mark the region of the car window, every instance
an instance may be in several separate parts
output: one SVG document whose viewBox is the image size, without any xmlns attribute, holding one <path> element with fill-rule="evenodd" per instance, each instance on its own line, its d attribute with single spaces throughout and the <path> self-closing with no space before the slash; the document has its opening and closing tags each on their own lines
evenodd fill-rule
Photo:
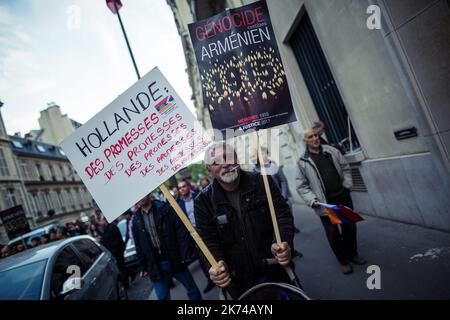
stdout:
<svg viewBox="0 0 450 320">
<path fill-rule="evenodd" d="M 13 246 L 14 246 L 23 241 L 29 245 L 30 247 L 31 243 L 31 239 L 34 237 L 38 237 L 46 233 L 48 233 L 51 228 L 55 228 L 56 229 L 58 225 L 57 223 L 53 223 L 53 224 L 42 226 L 31 231 L 19 237 L 13 239 L 8 242 L 8 245 Z"/>
<path fill-rule="evenodd" d="M 82 277 L 86 270 L 80 258 L 71 247 L 67 246 L 61 251 L 59 255 L 56 259 L 52 272 L 51 283 L 51 295 L 52 299 L 56 298 L 62 290 L 63 284 L 69 277 L 74 275 L 73 269 L 79 266 L 80 274 Z"/>
<path fill-rule="evenodd" d="M 84 239 L 73 242 L 73 244 L 79 252 L 86 265 L 86 267 L 88 270 L 100 255 L 102 251 L 98 245 L 92 241 L 87 239 Z"/>
<path fill-rule="evenodd" d="M 0 300 L 38 300 L 40 297 L 45 267 L 47 260 L 42 260 L 15 268 L 0 272 Z"/>
</svg>

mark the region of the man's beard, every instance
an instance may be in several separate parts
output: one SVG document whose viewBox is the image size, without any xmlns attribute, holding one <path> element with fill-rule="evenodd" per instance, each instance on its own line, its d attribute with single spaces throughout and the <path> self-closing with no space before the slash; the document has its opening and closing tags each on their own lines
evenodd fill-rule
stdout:
<svg viewBox="0 0 450 320">
<path fill-rule="evenodd" d="M 219 173 L 219 176 L 221 180 L 225 183 L 229 183 L 227 184 L 233 183 L 237 180 L 239 176 L 239 172 L 240 166 L 238 165 L 230 169 L 231 168 L 222 168 Z"/>
</svg>

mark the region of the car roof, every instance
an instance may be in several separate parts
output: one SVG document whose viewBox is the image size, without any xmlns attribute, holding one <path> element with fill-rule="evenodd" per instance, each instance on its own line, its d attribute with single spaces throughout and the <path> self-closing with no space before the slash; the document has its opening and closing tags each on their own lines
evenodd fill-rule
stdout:
<svg viewBox="0 0 450 320">
<path fill-rule="evenodd" d="M 17 237 L 13 239 L 8 242 L 8 245 L 13 244 L 23 239 L 31 237 L 38 234 L 41 234 L 42 232 L 47 233 L 52 227 L 56 227 L 58 225 L 58 221 L 52 221 L 54 222 L 47 223 L 36 228 L 27 233 L 26 233 L 21 236 Z"/>
<path fill-rule="evenodd" d="M 35 247 L 13 255 L 6 258 L 0 259 L 0 272 L 3 271 L 25 265 L 35 262 L 48 259 L 52 257 L 55 252 L 66 245 L 78 240 L 84 239 L 88 239 L 96 242 L 95 239 L 89 236 L 77 236 L 57 241 Z"/>
</svg>

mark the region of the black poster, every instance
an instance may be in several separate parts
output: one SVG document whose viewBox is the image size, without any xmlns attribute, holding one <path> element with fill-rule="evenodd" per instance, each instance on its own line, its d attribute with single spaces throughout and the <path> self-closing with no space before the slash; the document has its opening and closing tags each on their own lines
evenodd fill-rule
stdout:
<svg viewBox="0 0 450 320">
<path fill-rule="evenodd" d="M 188 25 L 195 52 L 201 79 L 204 104 L 209 110 L 213 127 L 222 131 L 228 128 L 236 130 L 241 134 L 250 129 L 264 129 L 296 121 L 289 90 L 284 70 L 265 1 L 260 1 L 239 8 L 228 10 L 207 19 Z"/>
<path fill-rule="evenodd" d="M 30 232 L 30 228 L 24 211 L 21 205 L 4 210 L 0 212 L 0 217 L 10 240 L 20 236 L 28 232 Z"/>
</svg>

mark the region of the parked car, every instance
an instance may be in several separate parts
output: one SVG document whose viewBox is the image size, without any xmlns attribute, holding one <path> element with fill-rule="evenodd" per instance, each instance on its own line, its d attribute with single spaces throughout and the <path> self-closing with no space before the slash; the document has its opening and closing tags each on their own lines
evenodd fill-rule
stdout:
<svg viewBox="0 0 450 320">
<path fill-rule="evenodd" d="M 55 220 L 50 222 L 49 222 L 34 229 L 27 233 L 13 239 L 8 242 L 8 245 L 12 247 L 23 241 L 27 244 L 28 247 L 32 247 L 32 245 L 31 240 L 36 237 L 40 237 L 45 234 L 49 233 L 50 229 L 54 228 L 55 230 L 58 226 L 60 221 Z"/>
<path fill-rule="evenodd" d="M 109 251 L 90 236 L 77 236 L 36 247 L 0 260 L 0 300 L 70 300 L 93 299 L 99 300 L 114 299 L 120 299 L 124 292 L 123 285 L 119 280 L 120 274 L 115 260 Z"/>
<path fill-rule="evenodd" d="M 124 253 L 124 257 L 125 263 L 128 269 L 132 276 L 137 272 L 138 266 L 138 258 L 137 254 L 136 249 L 132 235 L 131 235 L 128 240 L 126 244 L 126 248 Z M 127 226 L 127 223 L 125 219 L 120 220 L 117 225 L 121 233 L 124 243 L 126 239 Z"/>
</svg>

